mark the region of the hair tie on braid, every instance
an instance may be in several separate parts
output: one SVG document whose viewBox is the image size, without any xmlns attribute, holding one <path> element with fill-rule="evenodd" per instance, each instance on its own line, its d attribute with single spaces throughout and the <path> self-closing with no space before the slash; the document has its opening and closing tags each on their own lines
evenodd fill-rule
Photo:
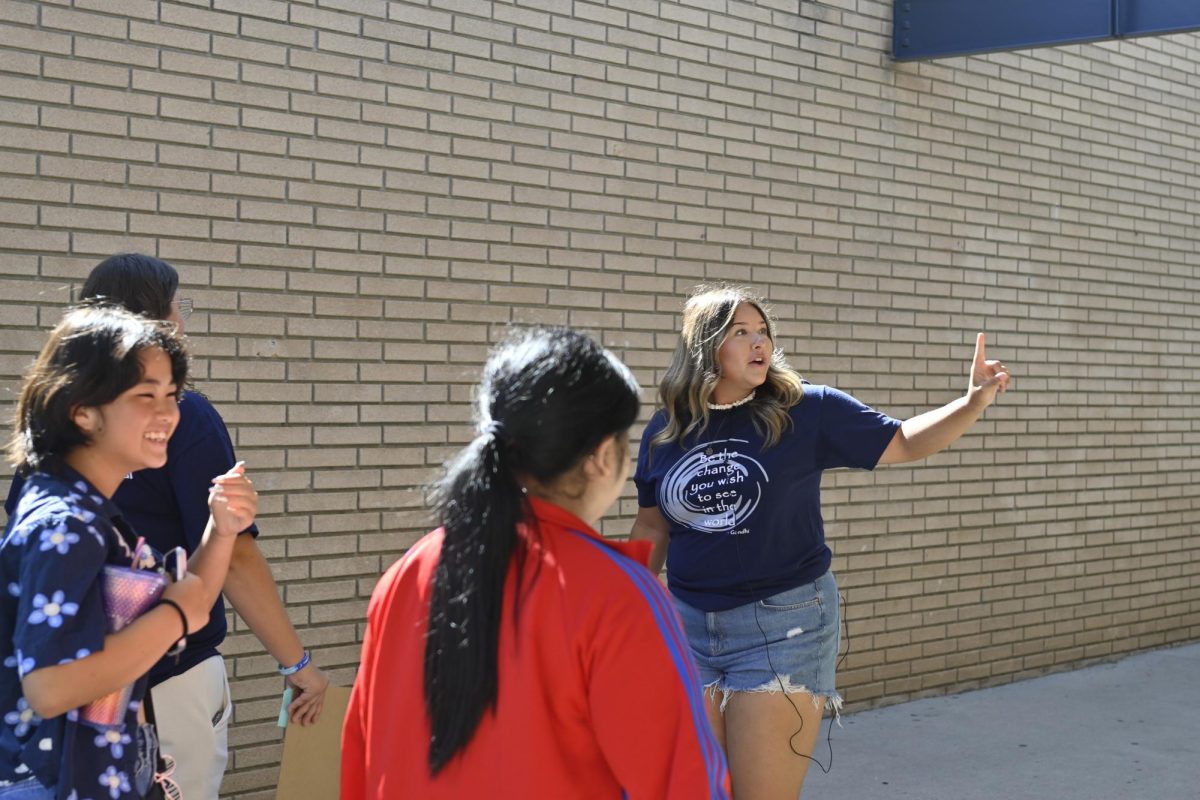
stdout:
<svg viewBox="0 0 1200 800">
<path fill-rule="evenodd" d="M 505 426 L 501 421 L 493 419 L 483 426 L 482 434 L 498 441 L 507 443 L 508 439 Z"/>
</svg>

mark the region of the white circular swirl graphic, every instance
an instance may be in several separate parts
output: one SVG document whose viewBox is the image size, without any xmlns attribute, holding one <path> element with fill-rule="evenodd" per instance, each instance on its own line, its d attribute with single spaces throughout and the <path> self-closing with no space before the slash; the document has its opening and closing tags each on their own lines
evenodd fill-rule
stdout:
<svg viewBox="0 0 1200 800">
<path fill-rule="evenodd" d="M 665 515 L 677 524 L 697 531 L 724 533 L 732 532 L 753 513 L 761 499 L 763 484 L 770 481 L 760 462 L 739 451 L 738 445 L 748 445 L 748 440 L 726 439 L 701 444 L 688 451 L 664 476 L 660 490 L 660 506 Z"/>
</svg>

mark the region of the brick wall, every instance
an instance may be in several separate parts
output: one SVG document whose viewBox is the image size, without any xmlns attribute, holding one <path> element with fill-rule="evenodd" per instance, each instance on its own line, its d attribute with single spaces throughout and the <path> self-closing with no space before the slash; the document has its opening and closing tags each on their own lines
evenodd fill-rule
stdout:
<svg viewBox="0 0 1200 800">
<path fill-rule="evenodd" d="M 257 0 L 0 2 L 0 389 L 7 409 L 24 367 L 91 264 L 120 249 L 149 251 L 178 264 L 199 312 L 192 318 L 200 386 L 220 407 L 264 491 L 261 539 L 302 636 L 340 683 L 352 681 L 366 598 L 378 574 L 427 527 L 419 487 L 470 434 L 470 388 L 489 345 L 508 322 L 562 322 L 598 332 L 636 371 L 649 397 L 670 355 L 682 292 L 704 277 L 750 283 L 773 300 L 791 361 L 815 382 L 832 383 L 899 417 L 943 403 L 961 393 L 975 330 L 1017 371 L 1015 386 L 962 443 L 920 466 L 827 476 L 826 519 L 848 605 L 850 648 L 840 680 L 852 708 L 1007 681 L 1200 636 L 1197 388 L 1198 36 L 1186 35 L 903 65 L 889 61 L 891 4 L 880 0 L 607 0 L 428 0 Z M 271 798 L 279 751 L 274 665 L 240 623 L 227 645 L 238 704 L 227 795 Z M 603 531 L 624 535 L 636 508 L 631 487 Z"/>
</svg>

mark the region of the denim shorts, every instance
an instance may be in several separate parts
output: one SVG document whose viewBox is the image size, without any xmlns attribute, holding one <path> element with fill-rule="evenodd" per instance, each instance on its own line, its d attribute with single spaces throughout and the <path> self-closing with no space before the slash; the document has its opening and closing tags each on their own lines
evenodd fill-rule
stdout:
<svg viewBox="0 0 1200 800">
<path fill-rule="evenodd" d="M 815 699 L 824 697 L 827 708 L 838 711 L 842 701 L 836 690 L 835 670 L 840 639 L 839 602 L 837 583 L 832 572 L 827 572 L 817 580 L 755 602 L 718 612 L 704 612 L 674 598 L 705 691 L 723 693 L 722 711 L 732 692 L 761 692 L 810 693 Z"/>
<path fill-rule="evenodd" d="M 46 788 L 34 778 L 29 778 L 20 782 L 0 787 L 0 797 L 4 800 L 54 800 L 56 794 L 53 790 Z"/>
</svg>

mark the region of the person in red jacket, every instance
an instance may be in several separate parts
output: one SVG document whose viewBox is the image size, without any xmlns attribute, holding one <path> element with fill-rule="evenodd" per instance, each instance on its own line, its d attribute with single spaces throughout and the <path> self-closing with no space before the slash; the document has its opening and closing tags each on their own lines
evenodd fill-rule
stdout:
<svg viewBox="0 0 1200 800">
<path fill-rule="evenodd" d="M 645 567 L 647 547 L 606 541 L 592 527 L 621 493 L 628 473 L 628 432 L 639 410 L 638 385 L 626 366 L 588 336 L 563 328 L 521 331 L 500 346 L 487 363 L 479 393 L 479 434 L 449 466 L 434 495 L 439 528 L 423 538 L 381 578 L 370 600 L 362 658 L 342 733 L 341 800 L 412 798 L 623 798 L 653 800 L 729 798 L 727 765 L 705 716 L 697 675 L 680 623 L 661 584 Z"/>
</svg>

